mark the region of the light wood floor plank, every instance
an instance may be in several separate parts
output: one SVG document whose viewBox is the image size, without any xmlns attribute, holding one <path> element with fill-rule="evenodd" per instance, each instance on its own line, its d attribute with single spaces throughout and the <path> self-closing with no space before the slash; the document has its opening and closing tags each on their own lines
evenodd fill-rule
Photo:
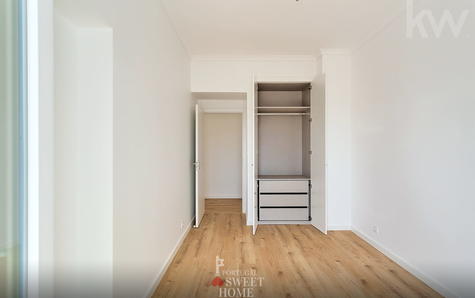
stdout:
<svg viewBox="0 0 475 298">
<path fill-rule="evenodd" d="M 211 284 L 215 276 L 215 261 L 216 255 L 224 259 L 226 270 L 255 270 L 258 277 L 264 278 L 262 287 L 254 287 L 254 297 L 413 297 L 441 297 L 440 295 L 368 244 L 353 233 L 348 231 L 329 232 L 326 236 L 310 225 L 260 225 L 255 236 L 251 235 L 251 228 L 245 225 L 245 217 L 241 212 L 241 200 L 227 199 L 206 200 L 206 210 L 200 228 L 191 230 L 162 280 L 153 297 L 219 297 L 219 288 Z"/>
</svg>

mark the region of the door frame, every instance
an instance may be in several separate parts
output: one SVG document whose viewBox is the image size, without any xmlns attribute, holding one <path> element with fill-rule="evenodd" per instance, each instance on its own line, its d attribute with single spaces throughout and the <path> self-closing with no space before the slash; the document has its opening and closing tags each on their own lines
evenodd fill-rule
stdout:
<svg viewBox="0 0 475 298">
<path fill-rule="evenodd" d="M 40 100 L 40 50 L 39 31 L 47 31 L 43 25 L 38 28 L 40 15 L 39 0 L 26 1 L 26 15 L 27 21 L 26 25 L 27 53 L 27 115 L 27 192 L 27 277 L 27 283 L 26 287 L 27 297 L 39 297 L 39 285 L 40 257 L 39 253 L 40 249 L 40 233 L 39 229 L 40 225 L 40 182 L 39 163 L 41 150 L 39 140 L 40 130 L 43 128 L 38 125 L 40 121 L 41 113 L 39 104 Z M 48 265 L 52 265 L 54 261 L 50 260 Z M 48 134 L 48 127 L 43 131 Z M 49 48 L 53 48 L 52 42 Z M 51 189 L 49 195 L 53 195 Z M 52 225 L 49 229 L 53 230 Z M 54 129 L 50 127 L 51 131 Z"/>
<path fill-rule="evenodd" d="M 27 274 L 26 297 L 50 296 L 53 291 L 54 265 L 53 247 L 54 229 L 54 165 L 51 161 L 54 157 L 54 62 L 54 17 L 54 6 L 52 0 L 22 0 L 26 10 L 26 49 L 27 63 L 26 67 L 27 85 L 27 185 L 27 252 Z M 40 290 L 40 278 L 42 283 Z M 39 276 L 40 270 L 43 274 Z"/>
<path fill-rule="evenodd" d="M 245 100 L 216 99 L 201 99 L 197 100 L 197 104 L 199 104 L 203 112 L 209 114 L 209 113 L 230 114 L 241 114 L 242 130 L 242 139 L 241 144 L 242 148 L 241 175 L 241 185 L 242 213 L 246 214 L 247 212 L 247 151 L 247 114 L 246 109 Z"/>
<path fill-rule="evenodd" d="M 202 125 L 203 125 L 202 117 L 203 112 L 200 105 L 197 102 L 195 105 L 195 133 L 194 152 L 195 156 L 194 161 L 194 173 L 195 187 L 194 191 L 195 195 L 195 202 L 194 206 L 195 212 L 195 220 L 194 227 L 198 228 L 204 215 L 205 203 L 205 198 L 202 198 L 201 194 L 203 193 L 202 187 L 201 162 L 202 162 L 201 157 L 203 153 L 201 152 L 202 142 L 202 135 L 201 133 L 203 129 Z M 202 211 L 200 206 L 201 199 L 203 200 Z"/>
</svg>

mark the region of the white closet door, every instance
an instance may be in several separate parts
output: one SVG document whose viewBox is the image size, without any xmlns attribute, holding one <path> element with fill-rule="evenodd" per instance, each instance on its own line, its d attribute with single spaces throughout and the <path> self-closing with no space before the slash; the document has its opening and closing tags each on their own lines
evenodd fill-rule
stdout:
<svg viewBox="0 0 475 298">
<path fill-rule="evenodd" d="M 258 97 L 258 86 L 255 82 L 254 85 L 254 140 L 254 146 L 255 150 L 254 155 L 254 208 L 254 215 L 253 234 L 255 235 L 257 230 L 258 224 L 258 192 L 257 181 L 259 169 L 258 168 L 259 162 L 258 158 L 259 154 L 258 145 L 258 117 L 257 113 Z"/>
<path fill-rule="evenodd" d="M 257 184 L 256 180 L 257 176 L 257 162 L 256 157 L 257 151 L 256 132 L 257 128 L 256 123 L 256 116 L 257 90 L 257 85 L 252 79 L 252 84 L 249 89 L 247 105 L 247 130 L 248 150 L 247 154 L 248 162 L 248 201 L 249 211 L 248 215 L 250 220 L 250 223 L 253 227 L 252 231 L 254 235 L 257 230 L 258 223 L 257 214 Z"/>
<path fill-rule="evenodd" d="M 203 136 L 202 132 L 203 130 L 203 113 L 198 104 L 196 104 L 195 109 L 195 160 L 194 164 L 195 170 L 195 227 L 199 227 L 199 226 L 204 215 L 205 207 L 205 200 L 204 196 L 202 164 L 203 156 L 202 140 Z"/>
<path fill-rule="evenodd" d="M 314 82 L 312 82 L 311 97 L 311 115 L 312 119 L 311 126 L 311 148 L 312 152 L 311 157 L 311 177 L 312 181 L 311 200 L 311 207 L 312 225 L 324 233 L 327 234 L 327 213 L 326 190 L 326 170 L 327 166 L 326 162 L 325 151 L 326 146 L 325 143 L 325 108 L 326 104 L 325 93 L 325 76 L 321 75 L 316 78 Z"/>
</svg>

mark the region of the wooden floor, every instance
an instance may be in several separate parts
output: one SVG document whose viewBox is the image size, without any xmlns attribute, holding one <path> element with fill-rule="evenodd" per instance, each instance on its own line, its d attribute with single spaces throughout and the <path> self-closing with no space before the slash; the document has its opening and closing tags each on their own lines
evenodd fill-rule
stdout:
<svg viewBox="0 0 475 298">
<path fill-rule="evenodd" d="M 304 225 L 260 225 L 257 234 L 253 237 L 250 227 L 245 226 L 245 216 L 241 214 L 241 200 L 206 200 L 206 212 L 200 228 L 191 230 L 162 280 L 153 297 L 318 297 L 441 297 L 437 293 L 372 247 L 353 233 L 345 231 L 331 232 L 327 235 L 322 234 L 312 226 Z M 220 268 L 220 278 L 225 284 L 219 287 L 220 280 L 216 278 L 216 256 L 224 260 L 224 267 Z"/>
</svg>

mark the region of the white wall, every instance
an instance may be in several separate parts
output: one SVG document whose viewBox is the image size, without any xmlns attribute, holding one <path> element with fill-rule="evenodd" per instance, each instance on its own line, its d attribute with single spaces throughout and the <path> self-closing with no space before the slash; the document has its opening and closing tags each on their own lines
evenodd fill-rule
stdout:
<svg viewBox="0 0 475 298">
<path fill-rule="evenodd" d="M 260 56 L 226 57 L 212 56 L 208 57 L 204 56 L 193 56 L 191 66 L 191 88 L 193 92 L 248 92 L 250 83 L 252 79 L 252 75 L 261 76 L 286 76 L 307 77 L 312 78 L 317 71 L 316 60 L 313 56 Z"/>
<path fill-rule="evenodd" d="M 205 184 L 205 198 L 242 198 L 242 192 L 242 118 L 241 114 L 233 114 L 205 113 L 203 124 L 203 139 L 204 161 L 202 165 Z"/>
<path fill-rule="evenodd" d="M 56 201 L 55 216 L 55 264 L 56 296 L 61 297 L 71 296 L 76 297 L 112 297 L 113 243 L 112 235 L 113 215 L 113 93 L 113 34 L 110 28 L 79 27 L 75 25 L 57 13 L 55 17 L 55 125 L 55 197 Z"/>
<path fill-rule="evenodd" d="M 450 9 L 457 20 L 463 8 L 472 10 L 460 38 L 454 38 L 446 27 L 442 39 L 434 38 L 428 18 L 423 21 L 429 35 L 429 39 L 422 39 L 416 30 L 414 39 L 407 39 L 405 33 L 405 16 L 401 15 L 353 54 L 352 143 L 352 222 L 355 229 L 441 293 L 448 296 L 472 297 L 475 292 L 475 224 L 474 220 L 475 200 L 474 178 L 475 174 L 475 90 L 473 86 L 475 79 L 475 26 L 473 1 L 417 1 L 416 14 L 423 8 L 432 9 L 437 21 L 444 9 Z"/>
<path fill-rule="evenodd" d="M 242 113 L 245 108 L 245 100 L 234 100 L 224 99 L 226 100 L 218 99 L 199 99 L 198 102 L 202 110 L 206 113 Z"/>
<path fill-rule="evenodd" d="M 114 32 L 113 90 L 114 96 L 113 124 L 114 134 L 114 170 L 113 175 L 114 211 L 113 215 L 114 245 L 113 251 L 114 275 L 114 297 L 143 297 L 148 295 L 158 280 L 166 263 L 193 216 L 192 201 L 192 147 L 193 142 L 192 105 L 189 87 L 189 60 L 188 55 L 174 31 L 159 1 L 149 0 L 141 1 L 139 6 L 133 1 L 93 0 L 56 0 L 56 6 L 64 15 L 78 24 L 88 26 L 108 25 Z"/>
<path fill-rule="evenodd" d="M 189 63 L 188 56 L 158 1 L 142 1 L 138 7 L 136 2 L 124 2 L 110 1 L 115 10 L 122 12 L 116 18 L 117 41 L 115 50 L 116 78 L 115 83 L 116 101 L 114 113 L 115 121 L 114 164 L 115 168 L 114 185 L 115 198 L 114 213 L 114 289 L 116 297 L 143 297 L 156 280 L 172 251 L 184 232 L 180 227 L 189 225 L 193 216 L 192 199 L 192 154 L 193 142 L 192 105 L 189 86 Z"/>
</svg>

